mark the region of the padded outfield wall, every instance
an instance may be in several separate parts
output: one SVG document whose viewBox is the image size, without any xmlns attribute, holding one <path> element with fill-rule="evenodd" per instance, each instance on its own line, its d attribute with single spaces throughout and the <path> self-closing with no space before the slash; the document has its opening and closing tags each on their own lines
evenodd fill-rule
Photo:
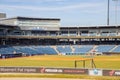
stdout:
<svg viewBox="0 0 120 80">
<path fill-rule="evenodd" d="M 0 67 L 0 73 L 40 73 L 45 74 L 43 73 L 47 74 L 45 73 L 50 74 L 78 74 L 83 75 L 98 76 L 120 76 L 120 70 L 110 70 L 96 69 L 86 69 L 72 68 L 52 68 L 38 67 Z"/>
</svg>

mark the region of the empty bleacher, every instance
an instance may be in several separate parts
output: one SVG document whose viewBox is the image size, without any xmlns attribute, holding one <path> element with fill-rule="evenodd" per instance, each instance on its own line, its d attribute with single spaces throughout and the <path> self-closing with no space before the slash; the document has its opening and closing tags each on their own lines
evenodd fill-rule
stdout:
<svg viewBox="0 0 120 80">
<path fill-rule="evenodd" d="M 41 51 L 42 49 L 42 53 L 45 54 L 54 55 L 52 54 L 57 54 L 57 53 L 54 49 L 49 46 L 47 46 L 40 49 Z"/>
<path fill-rule="evenodd" d="M 82 55 L 88 53 L 93 50 L 94 46 L 94 45 L 70 45 L 72 46 L 64 45 L 58 45 L 53 47 L 51 46 L 9 46 L 5 45 L 7 46 L 0 46 L 0 55 L 6 54 L 10 54 L 21 53 L 25 55 L 30 55 L 28 56 L 33 55 L 45 55 L 43 54 L 50 55 L 56 55 L 60 54 L 65 55 Z M 117 45 L 95 45 L 96 46 L 95 48 L 96 52 L 102 52 L 100 53 L 105 52 L 120 52 L 120 45 L 115 46 Z"/>
<path fill-rule="evenodd" d="M 89 32 L 89 36 L 97 36 L 97 32 Z"/>
<path fill-rule="evenodd" d="M 56 48 L 59 52 L 60 53 L 65 55 L 67 53 L 71 53 L 72 52 L 72 48 L 71 50 L 70 46 L 57 46 L 57 48 Z"/>
<path fill-rule="evenodd" d="M 8 54 L 13 53 L 16 49 L 11 46 L 0 46 L 0 54 Z"/>
<path fill-rule="evenodd" d="M 47 54 L 51 55 L 52 54 L 57 54 L 57 53 L 54 49 L 49 46 L 0 46 L 0 54 L 14 54 L 14 52 L 19 53 L 23 53 L 27 55 L 36 55 Z"/>
<path fill-rule="evenodd" d="M 120 52 L 120 45 L 119 45 L 111 52 Z"/>
<path fill-rule="evenodd" d="M 115 45 L 114 45 L 97 45 L 99 46 L 94 49 L 98 52 L 111 52 L 109 51 L 115 47 Z"/>
<path fill-rule="evenodd" d="M 118 34 L 116 33 L 109 33 L 109 36 L 116 36 Z"/>
<path fill-rule="evenodd" d="M 27 55 L 34 55 L 38 53 L 36 50 L 31 49 L 31 47 L 27 46 L 19 46 L 18 50 L 17 48 L 18 51 Z"/>
<path fill-rule="evenodd" d="M 74 46 L 75 50 L 74 51 L 75 54 L 85 54 L 89 52 L 93 47 L 92 45 L 82 45 L 80 46 Z"/>
</svg>

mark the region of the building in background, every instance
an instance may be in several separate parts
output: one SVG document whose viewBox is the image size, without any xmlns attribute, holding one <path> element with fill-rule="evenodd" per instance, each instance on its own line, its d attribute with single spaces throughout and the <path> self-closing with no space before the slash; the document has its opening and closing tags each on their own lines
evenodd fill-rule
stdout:
<svg viewBox="0 0 120 80">
<path fill-rule="evenodd" d="M 60 26 L 60 19 L 54 18 L 39 18 L 25 17 L 15 17 L 13 18 L 9 18 L 1 19 L 0 22 L 2 24 L 12 25 L 19 26 L 21 30 L 50 30 L 50 31 L 54 30 L 58 31 Z"/>
<path fill-rule="evenodd" d="M 0 18 L 6 18 L 6 14 L 4 13 L 0 13 Z"/>
</svg>

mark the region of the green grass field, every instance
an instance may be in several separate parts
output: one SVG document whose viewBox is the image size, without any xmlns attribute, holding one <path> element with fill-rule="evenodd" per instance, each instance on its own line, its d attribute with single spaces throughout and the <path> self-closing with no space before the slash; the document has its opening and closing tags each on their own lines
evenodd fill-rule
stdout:
<svg viewBox="0 0 120 80">
<path fill-rule="evenodd" d="M 79 55 L 75 56 L 69 56 L 53 55 L 43 55 L 41 56 L 34 56 L 26 57 L 14 58 L 4 59 L 0 59 L 0 65 L 1 67 L 6 66 L 27 66 L 48 67 L 57 67 L 61 68 L 66 67 L 74 68 L 74 61 L 77 60 L 84 60 L 88 58 L 82 58 L 84 57 Z M 120 80 L 120 77 L 116 77 L 96 76 L 79 75 L 61 74 L 55 74 L 51 75 L 43 74 L 0 74 L 0 77 L 35 77 L 42 78 L 40 77 L 45 78 L 43 77 L 52 78 L 71 78 L 86 79 L 103 80 Z M 120 55 L 115 55 L 113 56 L 96 56 L 94 57 L 94 61 L 95 63 L 97 68 L 108 69 L 120 69 Z M 89 69 L 91 67 L 90 65 L 90 61 L 88 61 L 87 60 L 86 65 Z M 78 64 L 78 68 L 82 68 L 82 62 L 79 62 Z"/>
<path fill-rule="evenodd" d="M 34 56 L 26 57 L 14 58 L 4 59 L 0 59 L 0 66 L 32 66 L 47 67 L 62 67 L 60 68 L 64 67 L 68 67 L 73 68 L 74 66 L 74 61 L 77 60 L 81 60 L 86 59 L 88 58 L 84 58 L 81 56 L 76 55 L 78 56 L 63 56 L 59 55 L 61 56 L 57 55 L 44 55 L 42 56 Z M 113 56 L 96 56 L 94 57 L 94 61 L 96 65 L 97 68 L 108 69 L 120 69 L 120 55 L 115 55 Z M 86 68 L 91 68 L 90 61 L 87 61 L 86 64 Z M 82 68 L 82 62 L 79 62 L 78 64 L 78 68 Z"/>
</svg>

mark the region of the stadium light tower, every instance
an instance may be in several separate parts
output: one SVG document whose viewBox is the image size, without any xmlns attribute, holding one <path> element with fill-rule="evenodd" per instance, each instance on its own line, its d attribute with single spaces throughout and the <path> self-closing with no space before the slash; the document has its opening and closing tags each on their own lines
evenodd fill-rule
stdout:
<svg viewBox="0 0 120 80">
<path fill-rule="evenodd" d="M 115 23 L 117 27 L 117 15 L 118 5 L 118 1 L 120 0 L 112 0 L 115 1 L 116 5 L 115 6 Z"/>
<path fill-rule="evenodd" d="M 108 4 L 107 11 L 107 25 L 109 25 L 109 10 L 110 0 L 108 0 Z"/>
</svg>

